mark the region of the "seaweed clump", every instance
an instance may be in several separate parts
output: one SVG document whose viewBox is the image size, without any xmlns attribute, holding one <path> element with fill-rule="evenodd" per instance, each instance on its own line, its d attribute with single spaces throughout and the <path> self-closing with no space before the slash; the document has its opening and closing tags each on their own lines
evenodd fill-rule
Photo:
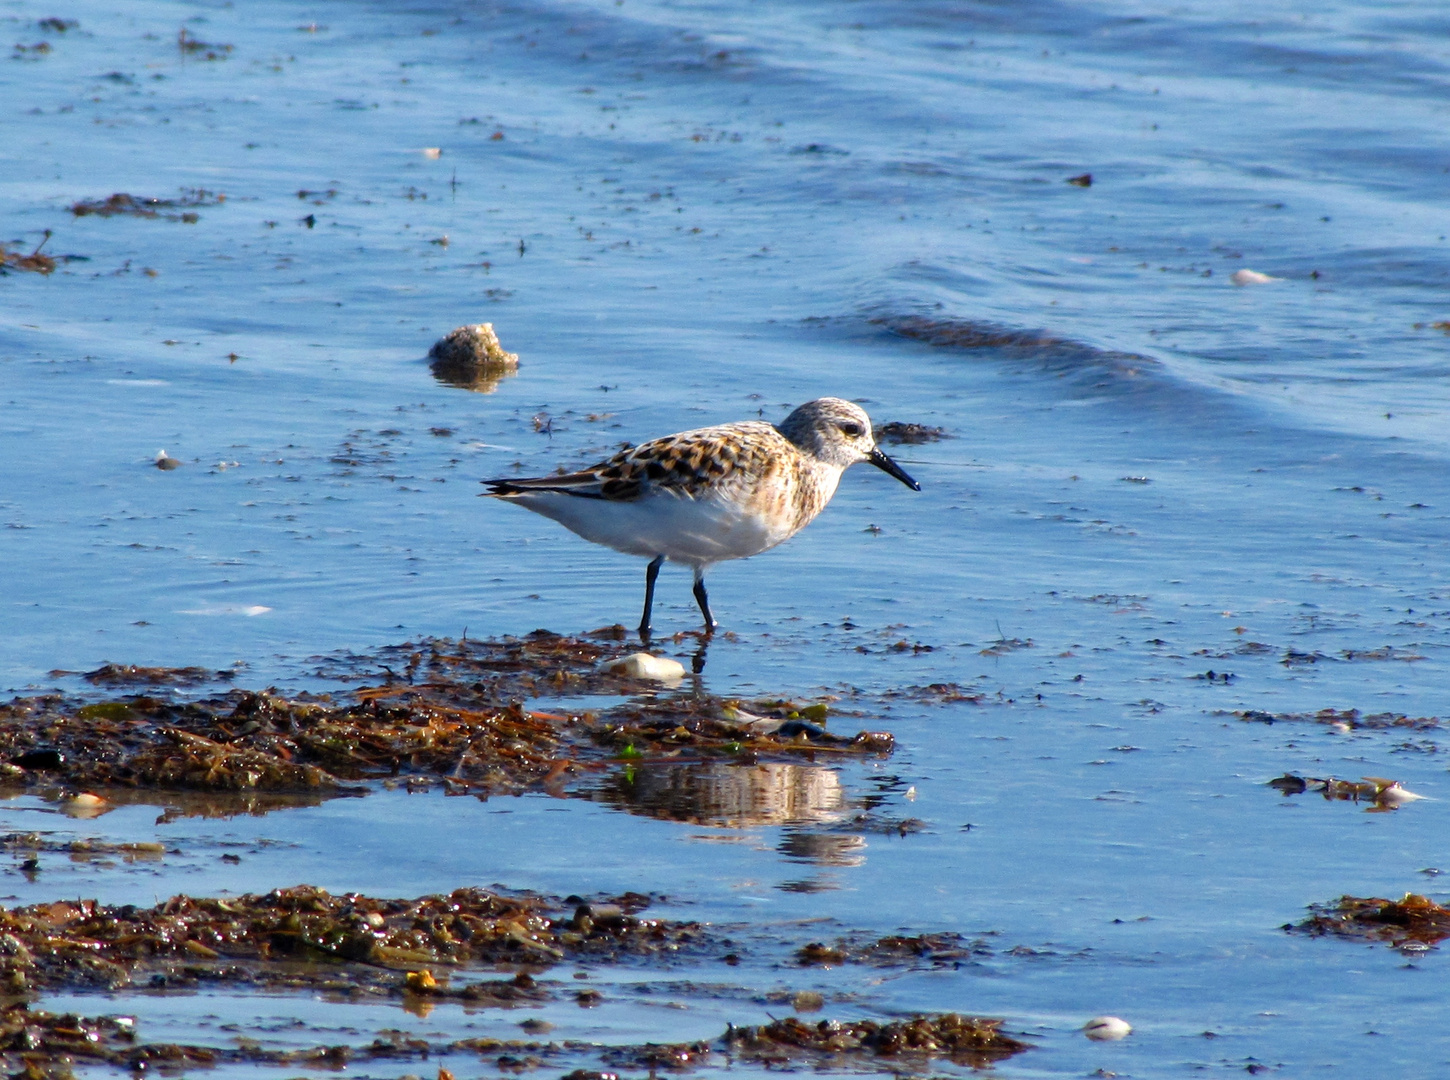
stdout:
<svg viewBox="0 0 1450 1080">
<path fill-rule="evenodd" d="M 1363 777 L 1359 782 L 1331 777 L 1325 778 L 1308 777 L 1290 773 L 1268 781 L 1267 786 L 1273 787 L 1287 797 L 1308 792 L 1318 793 L 1327 801 L 1337 800 L 1368 804 L 1367 812 L 1392 811 L 1407 803 L 1420 800 L 1424 797 L 1407 789 L 1398 781 L 1381 777 Z"/>
<path fill-rule="evenodd" d="M 1000 1033 L 1001 1020 L 947 1013 L 884 1023 L 868 1020 L 845 1022 L 824 1020 L 812 1025 L 791 1017 L 756 1027 L 730 1028 L 723 1039 L 734 1052 L 768 1062 L 785 1062 L 798 1057 L 855 1057 L 944 1056 L 973 1066 L 983 1066 L 1030 1048 L 1028 1044 Z"/>
<path fill-rule="evenodd" d="M 969 941 L 953 931 L 910 936 L 889 935 L 862 945 L 842 940 L 833 946 L 814 941 L 796 951 L 797 962 L 804 966 L 832 966 L 847 963 L 898 965 L 903 964 L 918 964 L 934 967 L 958 967 L 992 951 L 981 939 Z"/>
<path fill-rule="evenodd" d="M 58 262 L 57 258 L 41 253 L 41 249 L 51 234 L 47 231 L 45 238 L 36 248 L 29 253 L 7 250 L 4 244 L 0 244 L 0 275 L 10 270 L 39 273 L 43 275 L 49 275 L 57 268 Z"/>
<path fill-rule="evenodd" d="M 187 686 L 201 684 L 212 681 L 231 681 L 235 676 L 235 672 L 227 669 L 215 670 L 194 666 L 174 668 L 107 663 L 98 668 L 83 674 L 82 678 L 95 685 L 164 685 Z M 52 672 L 52 674 L 69 674 L 64 672 Z"/>
<path fill-rule="evenodd" d="M 915 445 L 938 441 L 952 437 L 942 428 L 913 422 L 901 422 L 893 421 L 876 426 L 873 433 L 875 440 L 879 443 Z"/>
<path fill-rule="evenodd" d="M 30 1010 L 26 1003 L 17 1001 L 0 1009 L 0 1060 L 11 1075 L 27 1080 L 70 1077 L 69 1064 L 75 1059 L 129 1067 L 139 1075 L 152 1065 L 178 1067 L 215 1064 L 218 1054 L 206 1048 L 174 1045 L 147 1045 L 135 1043 L 135 1021 L 129 1017 L 87 1017 Z"/>
<path fill-rule="evenodd" d="M 118 192 L 104 199 L 79 200 L 69 208 L 74 217 L 95 216 L 104 217 L 123 216 L 180 221 L 184 223 L 196 223 L 200 216 L 189 207 L 218 205 L 226 201 L 226 195 L 203 189 L 183 188 L 179 197 L 172 199 L 140 197 Z"/>
<path fill-rule="evenodd" d="M 89 899 L 37 904 L 0 911 L 0 992 L 14 994 L 65 986 L 183 986 L 217 982 L 383 994 L 417 993 L 467 999 L 529 998 L 532 981 L 484 982 L 452 990 L 429 967 L 474 964 L 549 966 L 562 960 L 676 952 L 704 936 L 698 924 L 643 918 L 616 904 L 580 905 L 570 918 L 566 903 L 530 896 L 512 897 L 472 887 L 410 900 L 375 899 L 357 894 L 336 895 L 304 885 L 263 894 L 221 898 L 175 897 L 149 908 L 105 905 Z M 313 961 L 313 967 L 297 967 L 296 960 Z"/>
<path fill-rule="evenodd" d="M 1411 717 L 1405 714 L 1387 712 L 1366 714 L 1355 708 L 1345 709 L 1325 708 L 1312 713 L 1273 713 L 1262 710 L 1241 710 L 1230 713 L 1243 721 L 1270 724 L 1278 722 L 1311 722 L 1346 730 L 1388 730 L 1429 731 L 1443 728 L 1442 720 L 1437 717 Z"/>
<path fill-rule="evenodd" d="M 442 782 L 452 794 L 513 793 L 541 786 L 554 791 L 576 773 L 605 768 L 609 762 L 642 763 L 657 755 L 674 759 L 683 748 L 748 764 L 763 757 L 808 758 L 831 753 L 890 753 L 893 737 L 876 731 L 838 737 L 823 727 L 827 706 L 778 702 L 752 703 L 767 715 L 750 714 L 731 702 L 692 692 L 664 694 L 656 685 L 608 670 L 624 647 L 610 630 L 598 641 L 537 631 L 524 638 L 485 642 L 424 642 L 338 663 L 383 683 L 351 690 L 350 701 L 237 689 L 197 701 L 177 701 L 154 692 L 90 704 L 58 695 L 14 699 L 0 706 L 0 781 L 88 789 L 111 787 L 178 791 L 361 794 L 366 781 Z M 523 705 L 526 698 L 578 694 L 634 695 L 604 713 L 533 711 Z M 196 677 L 197 669 L 157 669 L 110 665 L 87 676 L 106 685 L 137 681 L 151 688 Z"/>
<path fill-rule="evenodd" d="M 1332 936 L 1382 942 L 1400 949 L 1432 946 L 1450 936 L 1450 909 L 1418 894 L 1408 893 L 1398 901 L 1381 898 L 1361 898 L 1345 895 L 1332 904 L 1311 905 L 1309 918 L 1297 924 L 1286 924 L 1285 930 L 1317 936 Z"/>
</svg>

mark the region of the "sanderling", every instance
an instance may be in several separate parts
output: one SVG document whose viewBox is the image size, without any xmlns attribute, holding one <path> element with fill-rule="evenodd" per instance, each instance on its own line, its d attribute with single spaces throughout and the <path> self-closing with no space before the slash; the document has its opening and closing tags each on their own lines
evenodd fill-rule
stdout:
<svg viewBox="0 0 1450 1080">
<path fill-rule="evenodd" d="M 839 398 L 822 398 L 797 407 L 780 425 L 747 421 L 692 430 L 652 440 L 579 472 L 534 478 L 487 480 L 488 493 L 557 521 L 586 540 L 649 559 L 640 636 L 648 641 L 655 581 L 665 559 L 694 568 L 694 594 L 704 619 L 707 636 L 715 627 L 704 583 L 704 571 L 717 562 L 756 555 L 782 543 L 809 523 L 829 502 L 846 467 L 867 461 L 918 492 L 921 487 L 875 444 L 870 419 L 860 407 Z"/>
</svg>

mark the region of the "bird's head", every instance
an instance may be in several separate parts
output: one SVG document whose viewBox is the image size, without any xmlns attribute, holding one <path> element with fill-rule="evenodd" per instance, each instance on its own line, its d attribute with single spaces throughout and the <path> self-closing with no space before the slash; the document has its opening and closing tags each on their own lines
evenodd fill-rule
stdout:
<svg viewBox="0 0 1450 1080">
<path fill-rule="evenodd" d="M 867 462 L 883 470 L 914 490 L 920 491 L 920 485 L 876 446 L 871 422 L 865 411 L 853 403 L 842 399 L 828 397 L 814 400 L 799 406 L 777 426 L 781 433 L 804 452 L 822 461 L 843 469 L 859 462 Z"/>
</svg>

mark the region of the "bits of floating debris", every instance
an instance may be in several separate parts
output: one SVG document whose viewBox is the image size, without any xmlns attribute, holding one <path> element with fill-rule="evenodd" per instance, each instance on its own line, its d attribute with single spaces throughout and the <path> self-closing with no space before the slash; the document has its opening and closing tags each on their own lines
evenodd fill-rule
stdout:
<svg viewBox="0 0 1450 1080">
<path fill-rule="evenodd" d="M 1371 809 L 1395 809 L 1407 803 L 1421 800 L 1426 797 L 1406 789 L 1397 781 L 1379 777 L 1362 777 L 1360 781 L 1343 780 L 1331 777 L 1327 778 L 1306 777 L 1295 774 L 1286 774 L 1267 783 L 1287 796 L 1305 793 L 1319 793 L 1326 799 L 1372 803 Z"/>
</svg>

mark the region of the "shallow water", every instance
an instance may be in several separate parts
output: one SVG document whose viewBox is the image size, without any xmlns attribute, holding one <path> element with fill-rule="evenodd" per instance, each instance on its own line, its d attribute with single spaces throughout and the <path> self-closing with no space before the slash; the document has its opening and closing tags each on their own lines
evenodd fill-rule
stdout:
<svg viewBox="0 0 1450 1080">
<path fill-rule="evenodd" d="M 741 988 L 720 1000 L 680 992 L 681 1010 L 617 1009 L 561 1038 L 691 1040 L 766 1018 L 760 988 L 822 986 L 857 996 L 832 1015 L 949 1009 L 1003 1016 L 1039 1048 L 997 1066 L 1002 1075 L 1177 1074 L 1263 1063 L 1297 1074 L 1350 1070 L 1436 1076 L 1450 1054 L 1428 957 L 1283 934 L 1309 902 L 1437 889 L 1447 790 L 1435 735 L 1242 722 L 1231 711 L 1446 714 L 1450 411 L 1444 318 L 1445 17 L 1434 4 L 1220 5 L 1196 14 L 1170 4 L 664 4 L 137 4 L 0 7 L 20 51 L 0 71 L 8 104 L 1 198 L 14 248 L 78 256 L 51 275 L 9 274 L 0 340 L 4 687 L 32 693 L 106 661 L 234 666 L 238 685 L 333 689 L 331 655 L 424 637 L 564 632 L 635 620 L 643 567 L 512 508 L 476 501 L 478 479 L 593 461 L 621 440 L 762 414 L 826 393 L 861 399 L 875 418 L 942 425 L 952 439 L 893 451 L 925 488 L 916 495 L 869 469 L 848 473 L 830 510 L 785 548 L 711 573 L 711 602 L 728 631 L 711 644 L 703 684 L 715 694 L 841 695 L 837 730 L 886 727 L 900 747 L 891 760 L 793 780 L 751 820 L 725 778 L 657 777 L 642 789 L 490 801 L 391 792 L 249 817 L 156 823 L 156 806 L 71 823 L 29 797 L 2 804 L 7 829 L 173 842 L 183 854 L 110 869 L 43 856 L 38 876 L 6 875 L 18 903 L 83 893 L 121 902 L 297 883 L 402 896 L 492 882 L 555 893 L 666 892 L 671 915 L 782 930 L 782 942 L 906 928 L 989 935 L 993 955 L 968 969 L 908 973 L 796 970 L 767 945 L 741 967 L 688 975 Z M 488 319 L 521 361 L 519 374 L 482 395 L 436 383 L 423 356 L 454 325 Z M 1384 815 L 1262 786 L 1284 771 L 1393 777 L 1432 799 Z M 173 199 L 183 187 L 226 193 L 194 221 L 71 215 L 70 204 L 119 192 Z M 304 1008 L 289 999 L 205 996 L 120 1003 L 168 1032 L 192 1030 L 194 1009 L 247 1018 Z M 942 348 L 890 331 L 912 317 L 998 329 L 1004 344 Z M 687 577 L 667 567 L 655 611 L 663 632 L 695 628 Z M 1104 1011 L 1135 1024 L 1124 1044 L 1090 1045 L 1074 1029 Z M 851 831 L 849 810 L 865 800 L 925 832 Z M 178 52 L 178 28 L 235 49 L 219 60 Z M 955 682 L 983 699 L 945 703 L 907 688 Z M 1237 288 L 1229 275 L 1245 267 L 1282 280 Z M 80 21 L 62 34 L 36 26 L 50 15 Z M 183 467 L 152 467 L 163 446 Z"/>
</svg>

